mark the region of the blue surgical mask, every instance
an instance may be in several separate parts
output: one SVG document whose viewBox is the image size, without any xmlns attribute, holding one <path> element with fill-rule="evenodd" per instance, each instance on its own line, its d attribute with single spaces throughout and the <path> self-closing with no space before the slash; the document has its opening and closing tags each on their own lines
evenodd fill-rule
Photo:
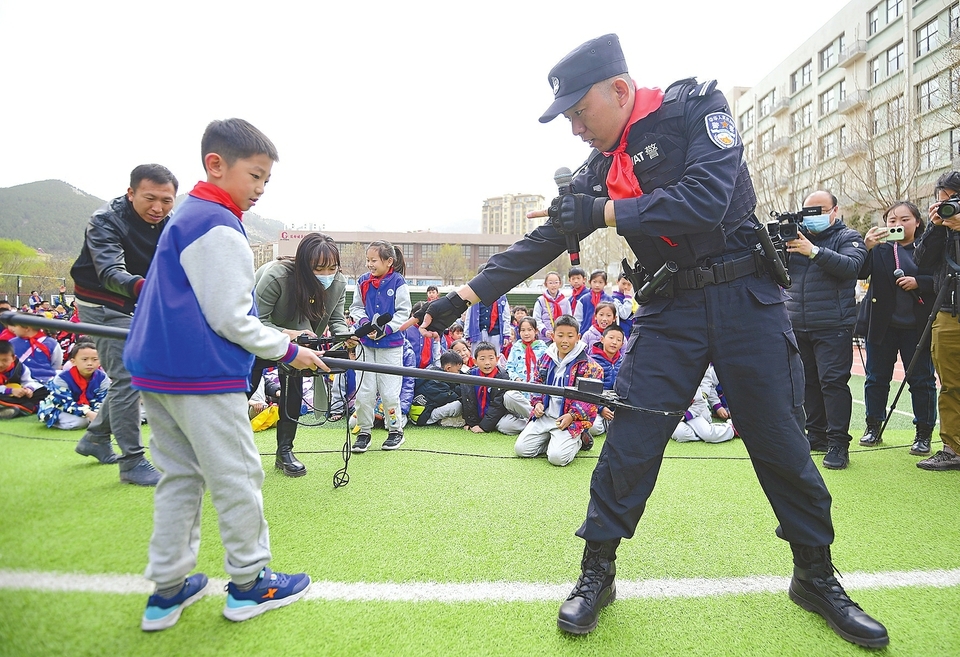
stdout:
<svg viewBox="0 0 960 657">
<path fill-rule="evenodd" d="M 821 232 L 830 226 L 830 219 L 829 215 L 822 214 L 815 216 L 810 216 L 803 219 L 803 226 L 811 232 L 816 234 Z"/>
<path fill-rule="evenodd" d="M 328 289 L 332 283 L 336 275 L 315 275 L 317 279 L 323 287 L 324 289 Z"/>
</svg>

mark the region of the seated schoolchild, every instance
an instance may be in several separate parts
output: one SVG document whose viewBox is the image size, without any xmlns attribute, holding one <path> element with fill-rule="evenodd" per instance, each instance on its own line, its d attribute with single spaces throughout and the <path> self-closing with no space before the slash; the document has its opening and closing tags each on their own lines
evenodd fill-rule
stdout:
<svg viewBox="0 0 960 657">
<path fill-rule="evenodd" d="M 504 389 L 488 386 L 476 386 L 462 383 L 461 388 L 462 414 L 464 422 L 464 428 L 475 433 L 488 433 L 496 431 L 508 435 L 516 435 L 522 430 L 526 423 L 525 419 L 509 413 L 504 406 Z M 469 370 L 470 375 L 509 380 L 505 371 L 498 366 L 498 351 L 492 343 L 481 342 L 476 345 L 474 356 L 477 365 Z"/>
<path fill-rule="evenodd" d="M 510 379 L 516 381 L 535 382 L 539 360 L 547 350 L 547 344 L 539 338 L 538 323 L 534 317 L 526 316 L 521 319 L 518 329 L 519 338 L 512 346 L 505 368 Z M 509 413 L 521 418 L 529 418 L 532 411 L 530 401 L 531 393 L 510 390 L 504 393 L 504 404 Z"/>
<path fill-rule="evenodd" d="M 462 323 L 458 320 L 444 331 L 442 338 L 441 350 L 447 349 L 451 349 L 454 343 L 464 339 L 464 328 Z"/>
<path fill-rule="evenodd" d="M 581 336 L 581 340 L 587 346 L 588 350 L 602 338 L 604 330 L 609 326 L 616 323 L 617 311 L 616 307 L 613 302 L 601 301 L 596 306 L 590 326 Z"/>
<path fill-rule="evenodd" d="M 51 380 L 63 366 L 63 352 L 58 342 L 37 328 L 24 326 L 12 325 L 11 329 L 16 337 L 10 340 L 18 359 L 29 368 L 33 378 L 43 384 Z"/>
<path fill-rule="evenodd" d="M 100 364 L 95 343 L 89 339 L 76 342 L 69 355 L 72 366 L 62 371 L 47 383 L 46 387 L 50 393 L 40 402 L 38 409 L 38 419 L 48 427 L 69 430 L 86 428 L 97 415 L 109 389 L 110 381 Z"/>
<path fill-rule="evenodd" d="M 590 357 L 604 370 L 604 390 L 612 390 L 622 361 L 621 349 L 624 342 L 624 335 L 620 326 L 615 323 L 606 327 L 600 341 L 596 343 L 588 351 Z M 598 408 L 598 417 L 589 431 L 589 436 L 597 436 L 605 432 L 607 427 L 614 417 L 614 409 L 605 406 Z M 586 441 L 582 449 L 588 449 Z"/>
<path fill-rule="evenodd" d="M 466 341 L 462 339 L 458 339 L 451 344 L 450 349 L 458 353 L 461 357 L 465 366 L 469 369 L 477 366 L 472 355 L 471 356 L 470 348 Z"/>
<path fill-rule="evenodd" d="M 462 426 L 462 405 L 460 399 L 460 385 L 432 379 L 418 379 L 415 386 L 413 402 L 410 412 L 410 418 L 418 426 L 437 424 Z M 442 370 L 451 373 L 462 373 L 463 361 L 460 355 L 451 349 L 440 355 L 440 366 L 429 366 L 428 370 Z"/>
<path fill-rule="evenodd" d="M 20 362 L 10 341 L 0 339 L 0 419 L 9 419 L 23 415 L 28 415 L 36 412 L 38 404 L 49 391 L 32 378 L 29 367 Z"/>
<path fill-rule="evenodd" d="M 521 457 L 530 458 L 546 453 L 549 463 L 558 466 L 564 466 L 570 463 L 581 448 L 583 437 L 589 437 L 587 430 L 597 418 L 597 405 L 565 398 L 559 391 L 557 395 L 532 395 L 531 400 L 533 410 L 531 419 L 518 437 L 515 446 L 516 454 Z M 569 315 L 563 315 L 555 321 L 553 342 L 538 363 L 537 383 L 558 387 L 575 386 L 577 378 L 603 379 L 603 369 L 587 355 L 584 343 L 580 341 L 579 324 L 575 318 Z"/>
<path fill-rule="evenodd" d="M 519 340 L 519 328 L 521 320 L 529 315 L 529 311 L 527 306 L 519 305 L 512 308 L 511 313 L 511 319 L 509 324 L 506 328 L 506 334 L 502 337 L 501 350 L 501 354 L 504 360 L 503 365 L 509 357 L 513 344 Z"/>
<path fill-rule="evenodd" d="M 686 412 L 683 419 L 673 433 L 672 438 L 679 442 L 688 442 L 700 440 L 711 443 L 720 443 L 730 440 L 735 436 L 734 429 L 731 422 L 715 423 L 711 422 L 711 409 L 714 404 L 719 404 L 714 384 L 715 375 L 711 364 L 705 373 L 698 390 L 689 408 Z"/>
</svg>

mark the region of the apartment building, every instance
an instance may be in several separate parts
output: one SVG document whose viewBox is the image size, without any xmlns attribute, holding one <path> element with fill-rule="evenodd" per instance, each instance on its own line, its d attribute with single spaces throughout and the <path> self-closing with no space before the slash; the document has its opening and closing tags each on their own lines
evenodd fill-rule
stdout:
<svg viewBox="0 0 960 657">
<path fill-rule="evenodd" d="M 758 216 L 774 211 L 798 210 L 807 193 L 818 188 L 827 188 L 838 197 L 847 222 L 861 228 L 877 221 L 892 202 L 906 198 L 924 207 L 931 200 L 934 180 L 943 172 L 960 167 L 960 6 L 953 0 L 854 0 L 845 6 L 752 89 L 736 88 L 728 96 L 745 145 L 745 154 L 758 194 Z"/>
</svg>

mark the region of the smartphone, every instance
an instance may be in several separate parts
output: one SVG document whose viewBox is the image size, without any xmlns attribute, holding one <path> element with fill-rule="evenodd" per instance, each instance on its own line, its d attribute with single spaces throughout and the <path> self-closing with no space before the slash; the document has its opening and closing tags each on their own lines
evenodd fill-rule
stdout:
<svg viewBox="0 0 960 657">
<path fill-rule="evenodd" d="M 905 239 L 904 230 L 903 226 L 898 226 L 894 227 L 890 227 L 888 230 L 888 234 L 882 238 L 881 237 L 882 241 L 901 241 Z"/>
</svg>

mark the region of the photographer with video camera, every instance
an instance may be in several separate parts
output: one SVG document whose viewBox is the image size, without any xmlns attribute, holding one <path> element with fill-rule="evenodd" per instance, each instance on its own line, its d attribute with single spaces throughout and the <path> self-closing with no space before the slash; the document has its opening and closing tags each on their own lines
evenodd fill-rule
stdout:
<svg viewBox="0 0 960 657">
<path fill-rule="evenodd" d="M 291 340 L 312 342 L 329 327 L 332 334 L 343 335 L 351 333 L 344 318 L 346 279 L 340 270 L 340 255 L 334 239 L 321 233 L 309 233 L 300 242 L 295 257 L 283 257 L 265 264 L 255 273 L 255 296 L 260 319 L 264 325 L 280 330 L 290 336 Z M 277 428 L 276 468 L 292 478 L 306 475 L 306 467 L 294 456 L 293 449 L 302 404 L 303 375 L 281 367 L 278 371 L 281 384 L 281 410 Z M 325 384 L 316 380 L 313 387 L 313 409 L 324 410 L 328 408 Z M 256 358 L 251 375 L 251 392 L 257 388 L 264 368 L 275 366 L 274 362 Z"/>
<path fill-rule="evenodd" d="M 857 277 L 870 280 L 868 291 L 860 306 L 855 334 L 865 336 L 866 361 L 864 390 L 867 428 L 860 441 L 861 446 L 876 446 L 882 442 L 881 431 L 887 412 L 887 402 L 894 368 L 898 354 L 905 365 L 911 362 L 930 314 L 933 300 L 933 268 L 918 268 L 914 261 L 915 238 L 923 233 L 924 225 L 918 207 L 907 201 L 898 201 L 884 214 L 885 226 L 872 226 L 864 237 L 868 255 Z M 910 454 L 929 455 L 931 435 L 936 419 L 936 384 L 929 349 L 924 349 L 907 378 L 912 400 L 916 435 Z"/>
<path fill-rule="evenodd" d="M 940 417 L 940 436 L 944 448 L 932 456 L 918 462 L 917 467 L 932 471 L 960 470 L 960 357 L 960 324 L 957 317 L 958 308 L 956 295 L 958 267 L 960 258 L 960 172 L 952 171 L 942 175 L 937 181 L 935 188 L 937 199 L 928 209 L 930 223 L 915 248 L 914 257 L 918 267 L 929 267 L 935 271 L 934 286 L 939 295 L 945 286 L 949 286 L 932 324 L 931 341 L 931 355 L 941 386 L 938 402 Z"/>
<path fill-rule="evenodd" d="M 828 191 L 820 190 L 808 195 L 802 207 L 821 207 L 821 214 L 804 217 L 796 239 L 787 242 L 788 266 L 793 283 L 786 306 L 797 340 L 805 374 L 804 407 L 806 418 L 805 427 L 811 450 L 827 450 L 822 466 L 832 469 L 845 469 L 849 463 L 849 427 L 852 411 L 852 395 L 848 384 L 853 362 L 853 331 L 857 314 L 855 287 L 858 273 L 866 257 L 866 248 L 860 233 L 847 227 L 839 216 L 837 198 Z"/>
</svg>

